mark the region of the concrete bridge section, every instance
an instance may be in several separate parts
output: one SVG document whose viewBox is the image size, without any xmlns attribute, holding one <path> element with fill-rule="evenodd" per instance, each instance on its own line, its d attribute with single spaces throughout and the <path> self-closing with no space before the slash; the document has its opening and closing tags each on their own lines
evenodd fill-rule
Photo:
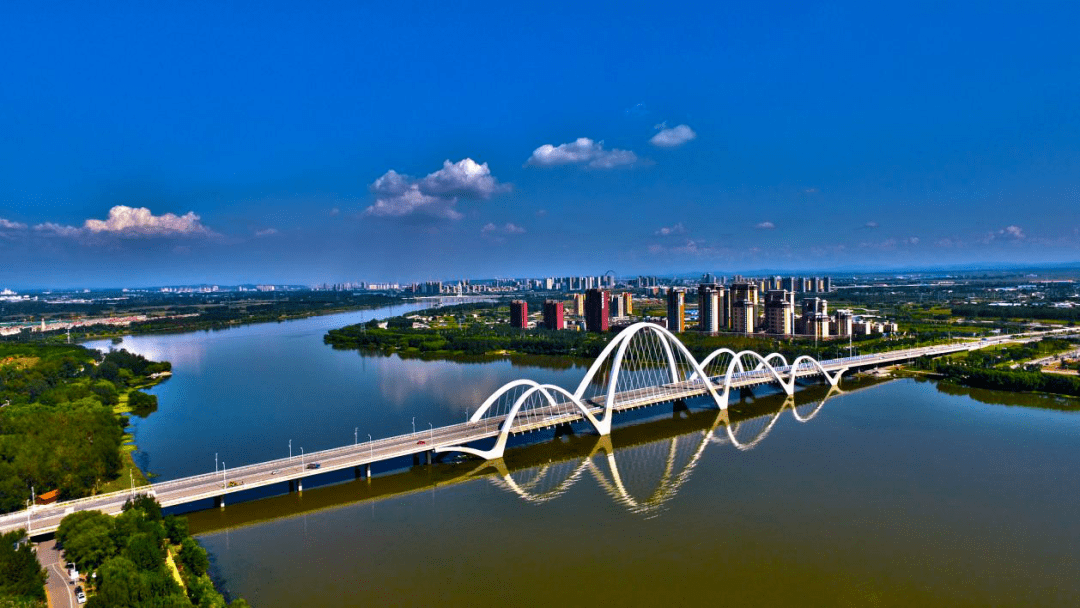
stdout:
<svg viewBox="0 0 1080 608">
<path fill-rule="evenodd" d="M 614 413 L 709 395 L 721 411 L 727 408 L 727 397 L 731 390 L 773 383 L 780 384 L 789 395 L 795 391 L 795 379 L 823 376 L 834 387 L 844 371 L 894 364 L 925 356 L 937 356 L 1005 343 L 1040 339 L 1044 334 L 1022 335 L 901 350 L 821 361 L 801 356 L 789 365 L 778 353 L 764 357 L 752 352 L 717 351 L 698 364 L 674 334 L 655 325 L 639 324 L 622 331 L 601 354 L 575 392 L 525 379 L 509 383 L 494 393 L 467 422 L 356 444 L 143 486 L 127 490 L 35 507 L 0 517 L 0 533 L 24 527 L 34 536 L 54 532 L 65 515 L 82 509 L 118 513 L 127 499 L 140 492 L 154 495 L 163 506 L 176 506 L 211 499 L 224 508 L 229 494 L 279 483 L 288 483 L 291 490 L 301 490 L 305 477 L 352 468 L 358 477 L 371 475 L 371 464 L 403 457 L 423 458 L 430 463 L 436 452 L 462 452 L 490 459 L 501 457 L 510 436 L 587 420 L 602 437 L 609 434 Z M 634 375 L 619 365 L 634 359 L 635 337 L 641 334 L 653 337 L 655 360 L 636 359 L 647 375 L 637 374 L 638 379 L 659 375 L 663 378 L 650 384 L 621 390 L 620 374 Z M 483 451 L 471 445 L 494 438 L 496 446 Z M 514 402 L 503 412 L 492 406 L 510 396 Z M 603 390 L 594 396 L 584 395 L 589 387 Z M 717 366 L 725 356 L 731 360 L 725 365 Z M 603 363 L 610 364 L 601 374 Z"/>
</svg>

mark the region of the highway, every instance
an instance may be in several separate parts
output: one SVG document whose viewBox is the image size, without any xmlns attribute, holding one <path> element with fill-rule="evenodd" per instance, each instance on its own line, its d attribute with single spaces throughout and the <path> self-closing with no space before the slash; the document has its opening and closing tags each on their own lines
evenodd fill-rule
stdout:
<svg viewBox="0 0 1080 608">
<path fill-rule="evenodd" d="M 433 448 L 458 446 L 497 436 L 506 414 L 472 422 L 468 422 L 264 462 L 138 487 L 133 489 L 62 502 L 12 513 L 0 517 L 0 533 L 27 527 L 33 536 L 55 531 L 64 515 L 79 510 L 98 510 L 108 513 L 120 513 L 123 503 L 134 493 L 152 493 L 163 506 L 175 506 L 206 499 L 225 499 L 228 494 L 279 483 L 301 482 L 306 477 L 327 472 L 358 467 L 358 473 L 372 463 L 424 453 L 430 458 Z M 1045 333 L 1010 336 L 908 349 L 822 361 L 821 365 L 827 371 L 884 366 L 925 356 L 935 356 L 977 349 L 998 344 L 1040 339 Z M 707 389 L 702 379 L 691 380 L 617 393 L 613 410 L 617 412 L 706 395 Z M 518 434 L 578 421 L 583 418 L 581 412 L 561 404 L 534 409 L 531 416 L 514 418 L 510 433 Z M 732 389 L 776 382 L 767 368 L 734 373 L 731 379 Z M 814 365 L 802 364 L 796 372 L 796 377 L 811 377 L 821 373 Z M 603 412 L 603 397 L 588 401 L 591 413 L 597 416 Z M 790 367 L 774 368 L 784 376 L 790 374 Z M 307 467 L 318 463 L 317 470 Z"/>
</svg>

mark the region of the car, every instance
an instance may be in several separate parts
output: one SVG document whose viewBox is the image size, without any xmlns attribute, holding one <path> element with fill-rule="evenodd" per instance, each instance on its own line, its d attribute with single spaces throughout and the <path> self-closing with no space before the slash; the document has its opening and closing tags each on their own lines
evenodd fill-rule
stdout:
<svg viewBox="0 0 1080 608">
<path fill-rule="evenodd" d="M 417 443 L 417 445 L 425 445 L 426 443 L 427 442 L 423 440 L 419 440 Z"/>
<path fill-rule="evenodd" d="M 272 469 L 271 474 L 274 475 L 278 474 L 279 471 L 277 470 L 273 470 Z"/>
<path fill-rule="evenodd" d="M 85 604 L 87 600 L 85 593 L 81 591 L 79 591 L 76 595 L 76 599 L 78 604 Z"/>
<path fill-rule="evenodd" d="M 308 469 L 318 469 L 322 466 L 321 465 L 320 463 L 310 463 L 305 467 Z"/>
</svg>

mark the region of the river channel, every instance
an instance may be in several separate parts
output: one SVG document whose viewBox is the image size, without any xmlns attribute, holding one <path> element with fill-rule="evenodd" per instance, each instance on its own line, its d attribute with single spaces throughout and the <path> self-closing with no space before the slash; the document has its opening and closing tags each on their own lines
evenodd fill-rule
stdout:
<svg viewBox="0 0 1080 608">
<path fill-rule="evenodd" d="M 489 467 L 477 461 L 388 469 L 370 480 L 338 479 L 332 484 L 190 514 L 191 527 L 212 555 L 214 574 L 226 591 L 258 607 L 297 606 L 689 605 L 1080 605 L 1080 413 L 1055 410 L 1058 399 L 947 389 L 932 383 L 904 379 L 830 394 L 813 386 L 791 400 L 764 392 L 747 396 L 725 417 L 702 400 L 683 413 L 659 408 L 602 440 L 587 432 L 557 439 L 538 436 Z M 232 466 L 288 455 L 288 450 L 316 450 L 413 430 L 458 421 L 499 385 L 518 376 L 573 387 L 586 370 L 514 366 L 505 361 L 471 364 L 365 356 L 323 345 L 325 330 L 391 313 L 368 311 L 210 332 L 125 338 L 121 347 L 173 363 L 174 376 L 154 389 L 160 409 L 134 425 L 139 464 L 162 480 L 214 470 L 217 463 Z"/>
</svg>

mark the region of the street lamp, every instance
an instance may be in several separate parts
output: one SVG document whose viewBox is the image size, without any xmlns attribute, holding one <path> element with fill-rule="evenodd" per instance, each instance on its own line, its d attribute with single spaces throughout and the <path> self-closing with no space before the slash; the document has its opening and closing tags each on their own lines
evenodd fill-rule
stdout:
<svg viewBox="0 0 1080 608">
<path fill-rule="evenodd" d="M 358 427 L 354 427 L 354 445 L 358 444 Z"/>
<path fill-rule="evenodd" d="M 218 453 L 215 453 L 215 473 L 217 472 L 219 467 L 218 460 Z"/>
<path fill-rule="evenodd" d="M 133 472 L 130 468 L 129 471 L 129 476 L 131 487 L 131 496 L 133 500 L 134 498 L 134 489 L 133 476 Z"/>
<path fill-rule="evenodd" d="M 373 440 L 371 434 L 368 434 L 369 440 L 369 457 L 373 459 Z"/>
<path fill-rule="evenodd" d="M 292 440 L 290 439 L 288 443 L 289 447 L 289 457 L 291 461 L 292 455 L 291 446 Z"/>
<path fill-rule="evenodd" d="M 429 441 L 433 443 L 433 424 L 429 422 L 429 426 L 430 432 Z"/>
<path fill-rule="evenodd" d="M 222 484 L 223 489 L 227 489 L 226 472 L 225 464 L 222 460 L 221 466 L 221 470 L 223 478 L 223 486 Z"/>
<path fill-rule="evenodd" d="M 415 428 L 415 417 L 416 416 L 412 417 L 412 431 L 414 435 L 416 433 Z"/>
<path fill-rule="evenodd" d="M 302 470 L 304 466 L 304 451 L 302 447 L 300 447 L 302 463 Z"/>
<path fill-rule="evenodd" d="M 31 512 L 31 502 L 28 498 L 27 503 L 27 533 L 29 537 L 31 530 L 31 520 L 30 516 Z"/>
</svg>

